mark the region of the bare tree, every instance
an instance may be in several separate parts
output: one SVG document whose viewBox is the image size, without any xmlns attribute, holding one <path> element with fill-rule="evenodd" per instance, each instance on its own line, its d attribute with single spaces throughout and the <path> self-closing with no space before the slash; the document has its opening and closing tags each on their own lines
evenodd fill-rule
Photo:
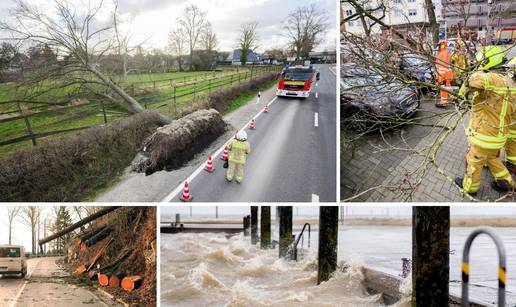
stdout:
<svg viewBox="0 0 516 307">
<path fill-rule="evenodd" d="M 168 48 L 171 53 L 176 56 L 178 65 L 180 71 L 183 71 L 183 66 L 182 68 L 184 54 L 187 48 L 187 42 L 186 35 L 182 27 L 180 27 L 173 30 L 169 33 L 168 42 Z"/>
<path fill-rule="evenodd" d="M 17 206 L 9 206 L 7 207 L 8 229 L 9 233 L 8 236 L 9 240 L 9 244 L 12 244 L 12 229 L 14 221 L 15 221 L 19 214 L 21 209 L 21 207 Z"/>
<path fill-rule="evenodd" d="M 31 232 L 31 238 L 32 254 L 36 254 L 37 248 L 37 244 L 36 240 L 37 238 L 38 224 L 40 213 L 40 208 L 36 206 L 28 206 L 23 208 L 22 213 L 22 217 L 25 224 L 29 229 Z"/>
<path fill-rule="evenodd" d="M 119 106 L 131 114 L 143 112 L 144 108 L 107 74 L 103 71 L 101 63 L 106 56 L 113 53 L 117 47 L 114 21 L 103 22 L 100 16 L 107 9 L 102 1 L 95 5 L 75 7 L 69 0 L 55 0 L 53 13 L 45 13 L 23 1 L 16 2 L 16 6 L 12 12 L 10 22 L 0 22 L 0 29 L 9 34 L 11 40 L 27 45 L 44 44 L 54 49 L 62 55 L 63 60 L 54 61 L 53 66 L 48 67 L 33 76 L 27 83 L 32 84 L 53 84 L 58 88 L 62 88 L 76 85 L 81 88 L 107 100 Z M 162 116 L 161 120 L 163 124 L 169 123 L 170 119 Z M 116 12 L 112 17 L 116 21 Z M 123 42 L 117 46 L 124 46 Z"/>
<path fill-rule="evenodd" d="M 238 44 L 241 54 L 240 58 L 240 62 L 244 65 L 247 63 L 248 57 L 249 52 L 257 48 L 259 44 L 259 40 L 257 32 L 258 22 L 248 22 L 250 23 L 245 23 L 241 25 L 240 30 L 240 35 L 238 39 Z"/>
<path fill-rule="evenodd" d="M 179 26 L 181 27 L 186 36 L 189 48 L 190 62 L 190 69 L 193 70 L 193 53 L 199 42 L 201 34 L 205 29 L 207 25 L 206 16 L 206 12 L 201 10 L 200 8 L 195 5 L 190 5 L 185 8 L 182 14 L 182 17 L 178 19 Z"/>
<path fill-rule="evenodd" d="M 300 7 L 288 15 L 287 19 L 284 26 L 286 31 L 290 46 L 298 58 L 302 57 L 306 58 L 316 45 L 320 44 L 321 36 L 326 30 L 328 26 L 327 21 L 327 15 L 325 11 L 321 9 L 314 3 L 309 6 Z"/>
<path fill-rule="evenodd" d="M 207 24 L 204 30 L 201 35 L 201 45 L 204 50 L 208 51 L 212 51 L 216 49 L 218 42 L 217 35 L 213 31 L 212 27 L 210 23 L 207 23 Z"/>
</svg>

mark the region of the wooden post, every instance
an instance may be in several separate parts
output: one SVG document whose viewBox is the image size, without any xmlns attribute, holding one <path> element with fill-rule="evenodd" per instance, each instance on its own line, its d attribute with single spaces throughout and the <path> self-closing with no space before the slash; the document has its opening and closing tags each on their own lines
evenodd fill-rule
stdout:
<svg viewBox="0 0 516 307">
<path fill-rule="evenodd" d="M 102 99 L 100 99 L 101 106 L 103 114 L 104 123 L 107 124 L 107 120 L 106 111 L 104 103 Z"/>
<path fill-rule="evenodd" d="M 177 112 L 176 99 L 176 86 L 174 86 L 173 89 L 173 102 L 174 112 L 174 116 L 177 116 Z"/>
<path fill-rule="evenodd" d="M 178 226 L 180 223 L 180 215 L 178 212 L 175 217 L 175 222 Z"/>
<path fill-rule="evenodd" d="M 258 243 L 258 206 L 251 206 L 251 242 L 253 245 Z"/>
<path fill-rule="evenodd" d="M 338 236 L 338 206 L 320 206 L 319 229 L 319 236 L 318 259 L 318 284 L 328 280 L 337 267 Z"/>
<path fill-rule="evenodd" d="M 412 258 L 413 262 L 412 281 L 412 306 L 447 306 L 449 302 L 449 243 L 450 221 L 450 211 L 449 207 L 439 206 L 421 206 L 417 207 L 413 207 L 412 226 Z"/>
<path fill-rule="evenodd" d="M 22 107 L 21 103 L 19 102 L 17 102 L 17 104 L 19 112 L 23 117 L 27 132 L 29 135 L 31 139 L 33 146 L 36 146 L 37 144 L 35 135 L 33 133 L 31 125 L 29 120 L 29 116 L 28 114 L 29 112 L 27 107 Z"/>
<path fill-rule="evenodd" d="M 194 82 L 193 85 L 193 96 L 195 97 L 193 97 L 195 101 L 196 95 L 196 82 Z"/>
<path fill-rule="evenodd" d="M 249 236 L 250 234 L 250 216 L 248 215 L 243 218 L 244 235 L 245 236 Z"/>
<path fill-rule="evenodd" d="M 208 84 L 209 82 L 208 87 L 208 92 L 210 96 L 211 92 L 211 79 L 207 80 L 209 81 Z"/>
<path fill-rule="evenodd" d="M 261 249 L 269 249 L 271 245 L 271 210 L 270 206 L 262 206 L 261 209 L 260 229 L 260 233 Z"/>
<path fill-rule="evenodd" d="M 279 257 L 287 258 L 288 254 L 288 249 L 292 242 L 292 206 L 283 206 L 278 208 L 280 213 L 279 220 L 280 224 L 279 231 Z"/>
</svg>

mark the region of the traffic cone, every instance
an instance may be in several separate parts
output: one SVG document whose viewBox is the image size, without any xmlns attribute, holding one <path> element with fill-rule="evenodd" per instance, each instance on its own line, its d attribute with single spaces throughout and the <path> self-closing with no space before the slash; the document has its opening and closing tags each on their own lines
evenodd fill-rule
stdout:
<svg viewBox="0 0 516 307">
<path fill-rule="evenodd" d="M 249 125 L 249 129 L 254 129 L 255 128 L 255 124 L 254 119 L 252 119 Z"/>
<path fill-rule="evenodd" d="M 268 113 L 269 111 L 269 107 L 270 106 L 266 105 L 265 104 L 264 113 Z"/>
<path fill-rule="evenodd" d="M 210 173 L 214 171 L 214 167 L 212 161 L 212 157 L 213 156 L 209 155 L 206 165 L 204 169 L 205 171 L 210 172 Z"/>
<path fill-rule="evenodd" d="M 185 181 L 184 188 L 182 195 L 180 199 L 181 201 L 185 202 L 189 202 L 191 201 L 193 197 L 190 196 L 189 190 L 189 186 L 187 181 Z"/>
<path fill-rule="evenodd" d="M 220 158 L 220 159 L 225 161 L 228 160 L 228 148 L 226 145 L 223 152 L 223 154 Z"/>
</svg>

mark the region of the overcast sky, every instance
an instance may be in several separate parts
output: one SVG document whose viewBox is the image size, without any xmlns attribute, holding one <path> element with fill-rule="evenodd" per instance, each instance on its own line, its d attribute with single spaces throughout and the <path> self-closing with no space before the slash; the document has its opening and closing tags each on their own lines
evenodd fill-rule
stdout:
<svg viewBox="0 0 516 307">
<path fill-rule="evenodd" d="M 195 4 L 207 13 L 207 18 L 211 23 L 219 41 L 218 50 L 227 51 L 234 49 L 238 37 L 240 24 L 256 20 L 259 24 L 258 31 L 261 47 L 257 50 L 262 51 L 272 48 L 286 46 L 286 40 L 283 34 L 282 24 L 287 15 L 298 7 L 309 5 L 314 2 L 327 12 L 329 29 L 324 37 L 323 43 L 315 49 L 319 51 L 328 49 L 335 50 L 337 36 L 336 23 L 336 0 L 226 0 L 222 1 L 214 0 L 119 0 L 119 10 L 125 20 L 132 21 L 131 33 L 133 33 L 133 43 L 146 42 L 146 48 L 159 48 L 163 49 L 166 47 L 168 34 L 171 28 L 175 27 L 176 20 L 187 5 Z M 0 4 L 0 18 L 4 19 L 9 15 L 8 8 L 13 6 L 14 0 L 2 0 Z M 31 0 L 30 3 L 39 7 L 46 12 L 50 11 L 51 2 L 46 0 Z M 78 7 L 85 5 L 89 1 L 83 0 L 70 0 Z M 93 4 L 98 0 L 92 0 Z M 103 3 L 111 3 L 107 0 Z M 108 13 L 103 16 L 108 17 Z"/>
</svg>

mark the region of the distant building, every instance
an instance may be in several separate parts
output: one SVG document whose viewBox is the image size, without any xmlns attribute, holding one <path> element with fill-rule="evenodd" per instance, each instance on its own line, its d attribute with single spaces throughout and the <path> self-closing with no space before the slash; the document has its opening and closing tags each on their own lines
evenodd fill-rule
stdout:
<svg viewBox="0 0 516 307">
<path fill-rule="evenodd" d="M 268 62 L 268 57 L 264 55 L 260 55 L 255 53 L 251 50 L 250 50 L 247 55 L 247 60 L 246 65 L 259 64 L 263 64 L 264 62 Z M 228 61 L 231 61 L 232 65 L 241 65 L 241 57 L 242 51 L 238 49 L 234 49 L 228 58 Z"/>
<path fill-rule="evenodd" d="M 385 1 L 377 0 L 378 1 L 361 0 L 365 3 L 365 8 L 371 10 L 379 7 L 382 2 L 385 4 L 385 15 L 381 20 L 387 25 L 392 26 L 400 31 L 410 27 L 426 28 L 429 24 L 429 20 L 425 4 L 425 0 L 389 0 Z M 364 26 L 361 19 L 358 18 L 354 20 L 346 22 L 344 26 L 345 30 L 354 34 L 361 35 L 365 34 Z M 345 2 L 342 6 L 342 14 L 344 18 L 351 16 L 356 13 L 353 7 Z M 442 19 L 441 8 L 441 0 L 433 0 L 437 23 Z M 381 26 L 377 24 L 371 28 L 371 34 L 380 34 L 382 30 Z M 382 10 L 378 10 L 374 13 L 375 17 L 381 18 L 383 13 Z M 375 23 L 372 20 L 365 18 L 364 22 L 369 26 Z"/>
<path fill-rule="evenodd" d="M 445 23 L 447 28 L 465 28 L 474 31 L 482 32 L 486 30 L 488 25 L 493 34 L 498 29 L 508 27 L 516 27 L 516 1 L 512 0 L 471 0 L 467 2 L 464 0 L 443 0 L 442 12 L 444 18 L 443 23 Z M 464 21 L 466 14 L 468 16 L 466 24 Z"/>
</svg>

